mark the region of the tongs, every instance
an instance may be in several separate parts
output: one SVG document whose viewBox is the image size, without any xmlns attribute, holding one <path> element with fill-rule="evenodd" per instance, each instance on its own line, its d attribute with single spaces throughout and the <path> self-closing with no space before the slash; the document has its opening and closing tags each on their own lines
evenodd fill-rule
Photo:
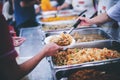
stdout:
<svg viewBox="0 0 120 80">
<path fill-rule="evenodd" d="M 62 33 L 68 33 L 69 34 L 78 26 L 81 21 L 79 18 L 77 21 L 72 27 L 69 31 L 65 32 Z M 90 18 L 90 19 L 97 15 L 97 12 L 95 12 Z M 88 11 L 86 10 L 84 11 L 80 14 L 81 16 L 84 12 Z M 82 16 L 85 17 L 85 15 Z"/>
<path fill-rule="evenodd" d="M 62 32 L 64 33 L 68 33 L 69 34 L 78 26 L 81 21 L 79 18 L 77 21 L 73 26 L 68 32 Z M 96 16 L 97 15 L 97 11 L 90 17 L 91 18 L 92 18 Z M 67 50 L 68 48 L 72 48 L 72 46 L 68 47 L 63 47 L 63 50 Z M 85 17 L 85 15 L 82 16 Z"/>
<path fill-rule="evenodd" d="M 79 18 L 77 21 L 72 27 L 69 31 L 65 32 L 63 32 L 63 33 L 67 34 L 66 33 L 70 34 L 79 24 L 81 21 Z"/>
<path fill-rule="evenodd" d="M 70 34 L 79 24 L 81 21 L 79 18 L 69 31 L 65 32 L 62 33 L 66 33 L 65 34 L 67 33 Z M 82 16 L 85 17 L 85 15 Z"/>
<path fill-rule="evenodd" d="M 79 17 L 80 16 L 87 11 L 87 9 L 83 11 L 77 16 Z"/>
<path fill-rule="evenodd" d="M 62 32 L 64 33 L 68 33 L 69 34 L 78 26 L 81 21 L 79 18 L 77 21 L 68 32 Z M 80 16 L 87 11 L 87 9 L 83 11 L 77 16 L 79 17 Z M 85 15 L 82 16 L 85 17 Z"/>
</svg>

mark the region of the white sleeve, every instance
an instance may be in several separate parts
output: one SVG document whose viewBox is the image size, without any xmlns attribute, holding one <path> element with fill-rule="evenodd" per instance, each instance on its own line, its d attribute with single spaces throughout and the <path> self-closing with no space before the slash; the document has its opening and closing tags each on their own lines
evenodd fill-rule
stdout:
<svg viewBox="0 0 120 80">
<path fill-rule="evenodd" d="M 9 18 L 12 18 L 12 15 L 9 14 L 9 5 L 10 7 L 9 2 L 5 2 L 2 9 L 2 13 L 7 21 Z"/>
<path fill-rule="evenodd" d="M 116 21 L 120 22 L 120 1 L 115 4 L 117 5 L 115 5 L 108 10 L 107 13 L 109 17 Z"/>
<path fill-rule="evenodd" d="M 65 0 L 65 3 L 70 4 L 72 4 L 72 0 Z"/>
</svg>

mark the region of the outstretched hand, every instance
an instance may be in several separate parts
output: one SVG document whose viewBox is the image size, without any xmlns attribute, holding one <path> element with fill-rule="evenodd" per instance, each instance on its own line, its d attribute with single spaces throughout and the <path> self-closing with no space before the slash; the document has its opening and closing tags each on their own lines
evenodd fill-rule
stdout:
<svg viewBox="0 0 120 80">
<path fill-rule="evenodd" d="M 16 47 L 20 46 L 26 39 L 22 37 L 12 37 L 13 39 L 13 45 Z"/>
<path fill-rule="evenodd" d="M 44 55 L 48 56 L 52 56 L 58 51 L 64 49 L 62 47 L 57 45 L 58 44 L 52 43 L 48 43 L 50 44 L 45 45 L 43 49 L 43 50 L 46 54 Z"/>
</svg>

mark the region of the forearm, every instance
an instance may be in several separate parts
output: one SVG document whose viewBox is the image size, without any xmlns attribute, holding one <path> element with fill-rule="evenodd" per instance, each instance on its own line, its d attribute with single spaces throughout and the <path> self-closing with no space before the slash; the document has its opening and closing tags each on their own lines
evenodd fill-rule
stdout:
<svg viewBox="0 0 120 80">
<path fill-rule="evenodd" d="M 45 57 L 45 53 L 46 52 L 42 51 L 41 52 L 32 58 L 23 63 L 19 65 L 17 64 L 15 59 L 11 60 L 12 59 L 8 60 L 9 61 L 5 63 L 1 66 L 0 67 L 3 71 L 5 75 L 5 77 L 6 79 L 4 80 L 19 80 L 25 76 L 34 69 L 39 62 Z"/>
<path fill-rule="evenodd" d="M 57 45 L 57 44 L 53 43 L 46 45 L 45 45 L 43 49 L 41 50 L 43 51 L 41 51 L 35 56 L 25 62 L 21 64 L 17 64 L 16 60 L 14 59 L 16 58 L 10 59 L 12 58 L 9 59 L 8 57 L 7 61 L 5 58 L 6 61 L 2 63 L 2 65 L 0 67 L 0 71 L 5 73 L 2 73 L 5 75 L 4 78 L 8 78 L 3 80 L 18 80 L 25 76 L 26 75 L 33 70 L 42 59 L 46 56 L 50 56 L 54 55 L 57 51 L 62 49 L 62 47 Z"/>
<path fill-rule="evenodd" d="M 20 65 L 21 75 L 21 76 L 25 76 L 26 75 L 35 68 L 40 61 L 45 57 L 45 53 L 46 52 L 42 51 L 41 52 L 32 58 Z"/>
<path fill-rule="evenodd" d="M 110 17 L 105 13 L 101 14 L 91 19 L 90 18 L 91 24 L 95 24 L 100 25 L 106 22 L 111 21 Z"/>
<path fill-rule="evenodd" d="M 63 3 L 60 7 L 62 8 L 60 9 L 66 8 L 70 5 L 67 3 Z"/>
</svg>

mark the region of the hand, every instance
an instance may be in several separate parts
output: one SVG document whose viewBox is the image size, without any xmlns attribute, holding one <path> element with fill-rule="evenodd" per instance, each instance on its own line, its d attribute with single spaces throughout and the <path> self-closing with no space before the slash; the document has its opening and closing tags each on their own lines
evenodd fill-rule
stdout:
<svg viewBox="0 0 120 80">
<path fill-rule="evenodd" d="M 61 6 L 58 6 L 57 9 L 58 11 L 62 9 Z"/>
<path fill-rule="evenodd" d="M 52 43 L 45 45 L 43 49 L 43 51 L 44 51 L 46 56 L 52 56 L 58 51 L 64 49 L 62 47 L 57 45 L 58 44 Z"/>
<path fill-rule="evenodd" d="M 78 27 L 83 26 L 91 26 L 92 24 L 92 23 L 91 19 L 84 17 L 79 16 L 81 17 L 77 18 L 81 20 L 81 22 Z"/>
<path fill-rule="evenodd" d="M 13 37 L 13 45 L 16 47 L 20 46 L 25 40 L 25 38 L 21 37 Z"/>
</svg>

